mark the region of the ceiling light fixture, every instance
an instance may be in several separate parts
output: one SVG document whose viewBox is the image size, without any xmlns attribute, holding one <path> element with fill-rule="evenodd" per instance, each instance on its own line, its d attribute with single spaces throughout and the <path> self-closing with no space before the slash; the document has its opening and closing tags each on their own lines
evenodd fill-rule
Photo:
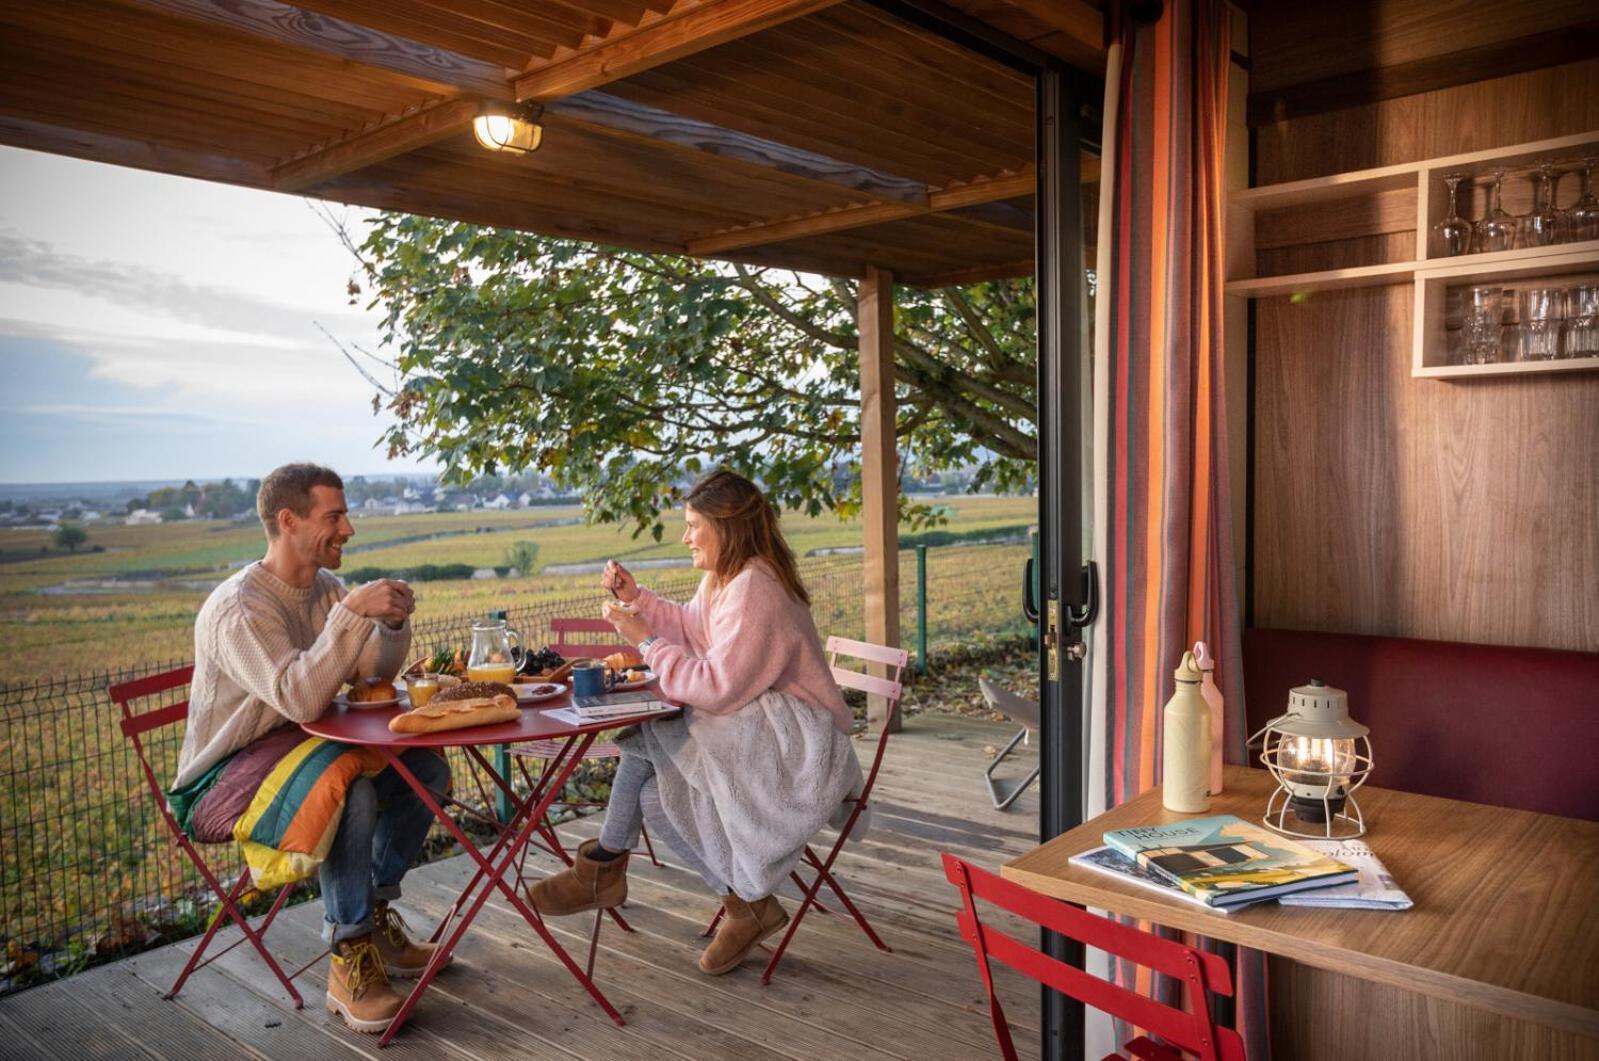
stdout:
<svg viewBox="0 0 1599 1061">
<path fill-rule="evenodd" d="M 537 120 L 542 116 L 543 107 L 535 102 L 513 103 L 486 100 L 473 123 L 473 132 L 478 143 L 485 149 L 517 155 L 527 155 L 538 149 L 542 139 L 542 127 Z"/>
</svg>

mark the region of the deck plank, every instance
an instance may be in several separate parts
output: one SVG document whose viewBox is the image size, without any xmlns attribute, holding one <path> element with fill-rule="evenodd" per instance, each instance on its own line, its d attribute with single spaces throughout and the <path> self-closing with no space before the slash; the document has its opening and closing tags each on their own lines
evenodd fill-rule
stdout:
<svg viewBox="0 0 1599 1061">
<path fill-rule="evenodd" d="M 872 828 L 843 849 L 834 871 L 894 952 L 877 951 L 844 913 L 808 915 L 770 986 L 761 986 L 756 959 L 726 977 L 706 978 L 696 968 L 703 928 L 717 905 L 701 881 L 664 849 L 659 869 L 641 855 L 630 866 L 629 935 L 607 922 L 601 937 L 595 980 L 628 1022 L 619 1029 L 599 1009 L 499 894 L 492 897 L 400 1036 L 380 1053 L 374 1037 L 351 1032 L 323 1008 L 327 960 L 318 960 L 297 983 L 307 1005 L 298 1012 L 252 949 L 242 946 L 193 976 L 175 1002 L 160 997 L 197 943 L 193 939 L 0 1000 L 0 1028 L 5 1056 L 71 1058 L 158 1056 L 257 1058 L 266 1061 L 546 1058 L 743 1061 L 991 1058 L 996 1052 L 973 956 L 956 931 L 957 894 L 944 878 L 940 851 L 993 867 L 1035 847 L 1038 797 L 1030 791 L 1007 813 L 991 807 L 981 774 L 993 751 L 1015 732 L 1014 725 L 961 717 L 917 715 L 891 739 L 875 795 Z M 430 929 L 471 874 L 473 864 L 463 856 L 419 867 L 407 876 L 401 907 L 418 930 Z M 1039 994 L 1036 984 L 1002 965 L 993 970 L 1023 1057 L 1038 1056 Z M 289 969 L 320 953 L 321 903 L 285 909 L 267 940 Z M 588 917 L 550 919 L 549 928 L 576 959 L 586 955 Z M 598 834 L 601 819 L 595 815 L 561 825 L 562 842 L 575 843 Z M 1006 778 L 1021 778 L 1037 761 L 1036 748 L 1022 747 L 1005 766 Z M 1026 940 L 1037 934 L 1026 922 L 996 912 L 993 924 Z M 552 856 L 530 859 L 530 877 L 557 868 Z M 864 763 L 876 752 L 874 737 L 855 742 Z M 791 885 L 780 894 L 792 914 L 799 896 Z M 238 937 L 236 930 L 223 931 L 221 946 Z"/>
</svg>

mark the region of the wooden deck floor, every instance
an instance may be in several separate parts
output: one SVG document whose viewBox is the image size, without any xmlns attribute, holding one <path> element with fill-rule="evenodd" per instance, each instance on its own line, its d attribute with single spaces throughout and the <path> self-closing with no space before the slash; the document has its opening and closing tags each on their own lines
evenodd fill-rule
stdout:
<svg viewBox="0 0 1599 1061">
<path fill-rule="evenodd" d="M 839 876 L 894 952 L 880 953 L 842 916 L 808 916 L 770 986 L 761 987 L 754 959 L 727 977 L 705 978 L 696 969 L 701 929 L 716 906 L 704 887 L 662 850 L 663 870 L 635 858 L 626 913 L 636 932 L 626 936 L 608 923 L 601 937 L 595 980 L 628 1022 L 618 1028 L 602 1014 L 501 897 L 490 901 L 401 1034 L 380 1056 L 396 1059 L 601 1058 L 763 1059 L 989 1058 L 997 1055 L 973 958 L 955 933 L 955 891 L 944 881 L 937 853 L 946 849 L 992 868 L 1036 843 L 1037 792 L 1026 794 L 1007 814 L 992 810 L 981 780 L 986 751 L 1010 735 L 1007 726 L 941 716 L 917 716 L 891 742 L 879 784 L 872 832 L 841 855 Z M 191 940 L 0 1000 L 0 1056 L 9 1058 L 244 1057 L 309 1061 L 379 1055 L 375 1038 L 350 1032 L 322 1006 L 324 959 L 298 981 L 307 1007 L 297 1012 L 254 954 L 241 947 L 193 977 L 174 1003 L 159 999 L 194 945 Z M 465 881 L 471 864 L 460 857 L 420 867 L 407 877 L 402 908 L 414 926 L 430 928 Z M 295 968 L 319 953 L 320 902 L 286 910 L 267 938 Z M 1037 1057 L 1038 993 L 1035 984 L 997 968 L 1019 1050 Z M 550 922 L 565 946 L 581 956 L 586 917 Z M 597 817 L 562 828 L 573 839 L 597 833 Z M 1023 747 L 1020 768 L 1029 770 L 1037 755 Z M 862 740 L 863 761 L 876 749 Z"/>
</svg>

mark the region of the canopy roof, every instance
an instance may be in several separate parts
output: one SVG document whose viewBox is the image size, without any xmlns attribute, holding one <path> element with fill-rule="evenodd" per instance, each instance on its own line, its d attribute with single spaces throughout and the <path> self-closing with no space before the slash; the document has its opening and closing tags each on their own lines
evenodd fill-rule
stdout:
<svg viewBox="0 0 1599 1061">
<path fill-rule="evenodd" d="M 1030 78 L 861 0 L 302 0 L 293 6 L 273 0 L 25 0 L 0 6 L 0 142 L 165 172 L 655 251 L 692 254 L 841 275 L 859 275 L 871 263 L 914 285 L 1027 273 L 1033 269 L 1034 89 Z M 1085 0 L 961 0 L 955 6 L 989 27 L 1088 70 L 1102 67 L 1101 13 Z M 523 158 L 489 152 L 475 144 L 469 125 L 485 100 L 543 102 L 544 145 Z"/>
</svg>

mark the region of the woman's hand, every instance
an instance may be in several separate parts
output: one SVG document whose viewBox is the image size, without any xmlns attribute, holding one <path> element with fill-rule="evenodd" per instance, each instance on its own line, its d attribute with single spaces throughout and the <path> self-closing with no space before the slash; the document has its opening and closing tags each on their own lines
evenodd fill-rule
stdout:
<svg viewBox="0 0 1599 1061">
<path fill-rule="evenodd" d="M 615 560 L 608 560 L 602 574 L 602 587 L 608 591 L 625 604 L 633 604 L 637 599 L 639 592 L 638 584 L 629 571 Z"/>
<path fill-rule="evenodd" d="M 602 607 L 602 616 L 628 642 L 636 645 L 651 634 L 649 626 L 631 605 L 606 600 Z"/>
</svg>

